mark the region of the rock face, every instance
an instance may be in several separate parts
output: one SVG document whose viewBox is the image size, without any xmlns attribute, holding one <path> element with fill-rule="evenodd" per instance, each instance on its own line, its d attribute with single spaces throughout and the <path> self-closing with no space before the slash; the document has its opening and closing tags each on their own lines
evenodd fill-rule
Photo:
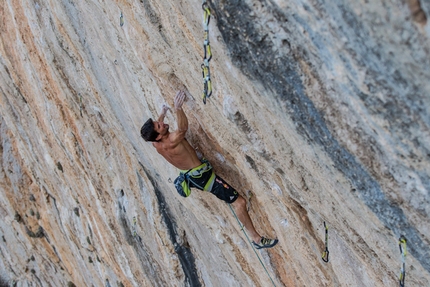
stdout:
<svg viewBox="0 0 430 287">
<path fill-rule="evenodd" d="M 213 58 L 210 62 L 213 93 L 205 106 L 202 102 L 203 11 L 199 1 L 111 1 L 42 0 L 32 1 L 3 0 L 0 4 L 0 145 L 1 149 L 0 190 L 0 282 L 19 286 L 393 286 L 397 284 L 401 261 L 398 245 L 399 235 L 407 237 L 406 286 L 430 286 L 430 27 L 427 21 L 430 5 L 427 1 L 345 1 L 215 0 L 208 2 L 212 13 L 209 30 Z M 218 173 L 244 196 L 251 190 L 250 215 L 260 234 L 279 238 L 279 245 L 272 249 L 254 252 L 229 207 L 211 194 L 194 190 L 189 198 L 179 197 L 172 183 L 179 172 L 161 157 L 150 144 L 140 139 L 139 128 L 148 117 L 157 118 L 163 103 L 173 106 L 173 97 L 177 89 L 186 90 L 187 98 L 184 109 L 189 119 L 188 139 L 213 165 Z M 321 259 L 324 243 L 324 222 L 328 224 L 330 261 L 325 264 Z M 166 121 L 175 130 L 175 116 L 168 112 Z"/>
</svg>

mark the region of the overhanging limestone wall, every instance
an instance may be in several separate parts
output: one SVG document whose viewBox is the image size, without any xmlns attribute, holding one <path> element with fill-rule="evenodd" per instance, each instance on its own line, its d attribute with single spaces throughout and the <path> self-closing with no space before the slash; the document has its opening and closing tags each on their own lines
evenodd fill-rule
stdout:
<svg viewBox="0 0 430 287">
<path fill-rule="evenodd" d="M 251 189 L 250 214 L 261 234 L 279 237 L 280 244 L 272 250 L 258 252 L 277 286 L 390 286 L 396 284 L 401 261 L 396 238 L 402 233 L 408 238 L 407 279 L 408 286 L 427 286 L 429 282 L 429 129 L 429 27 L 425 19 L 430 9 L 424 2 L 308 1 L 211 1 L 210 36 L 213 58 L 210 62 L 214 93 L 205 106 L 201 101 L 202 13 L 200 1 L 25 1 L 5 0 L 0 5 L 1 32 L 0 53 L 1 134 L 0 278 L 24 286 L 61 286 L 73 283 L 78 286 L 272 286 L 271 282 L 248 243 L 229 208 L 210 194 L 195 191 L 186 200 L 177 195 L 172 183 L 177 174 L 139 135 L 140 126 L 149 116 L 156 117 L 163 103 L 172 105 L 175 89 L 186 89 L 188 97 L 185 107 L 191 125 L 187 137 L 214 165 L 218 173 L 244 195 Z M 329 224 L 330 264 L 319 259 L 324 246 L 323 221 Z M 174 116 L 168 114 L 166 121 L 174 128 Z M 124 14 L 124 25 L 120 26 L 119 15 Z"/>
</svg>

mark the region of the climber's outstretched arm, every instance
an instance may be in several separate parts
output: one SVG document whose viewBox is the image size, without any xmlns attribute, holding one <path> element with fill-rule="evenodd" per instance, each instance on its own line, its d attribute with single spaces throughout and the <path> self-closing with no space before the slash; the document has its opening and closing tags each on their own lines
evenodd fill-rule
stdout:
<svg viewBox="0 0 430 287">
<path fill-rule="evenodd" d="M 164 119 L 166 114 L 169 109 L 170 108 L 166 105 L 163 105 L 162 110 L 158 119 L 156 120 L 159 122 L 164 122 Z"/>
<path fill-rule="evenodd" d="M 173 143 L 182 141 L 185 137 L 186 132 L 188 129 L 188 120 L 182 108 L 185 98 L 185 93 L 182 91 L 178 91 L 175 97 L 174 104 L 175 110 L 176 110 L 178 129 L 175 133 L 173 133 L 170 140 Z"/>
</svg>

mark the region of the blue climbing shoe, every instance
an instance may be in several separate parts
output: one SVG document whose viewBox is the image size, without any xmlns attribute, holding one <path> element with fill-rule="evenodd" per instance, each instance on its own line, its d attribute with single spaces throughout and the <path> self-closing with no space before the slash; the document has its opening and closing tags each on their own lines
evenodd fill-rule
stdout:
<svg viewBox="0 0 430 287">
<path fill-rule="evenodd" d="M 262 237 L 259 243 L 252 242 L 255 248 L 258 249 L 266 248 L 270 248 L 274 246 L 278 243 L 278 239 L 270 239 L 263 237 Z"/>
</svg>

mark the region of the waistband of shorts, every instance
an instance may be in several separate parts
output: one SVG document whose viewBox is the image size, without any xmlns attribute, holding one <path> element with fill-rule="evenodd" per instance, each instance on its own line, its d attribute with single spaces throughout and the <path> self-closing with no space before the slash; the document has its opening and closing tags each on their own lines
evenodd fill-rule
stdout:
<svg viewBox="0 0 430 287">
<path fill-rule="evenodd" d="M 191 176 L 195 176 L 200 175 L 203 173 L 212 169 L 212 167 L 208 161 L 204 159 L 201 161 L 203 161 L 201 165 L 198 166 L 189 170 L 180 170 L 180 173 L 185 174 L 187 173 L 188 174 Z"/>
</svg>

